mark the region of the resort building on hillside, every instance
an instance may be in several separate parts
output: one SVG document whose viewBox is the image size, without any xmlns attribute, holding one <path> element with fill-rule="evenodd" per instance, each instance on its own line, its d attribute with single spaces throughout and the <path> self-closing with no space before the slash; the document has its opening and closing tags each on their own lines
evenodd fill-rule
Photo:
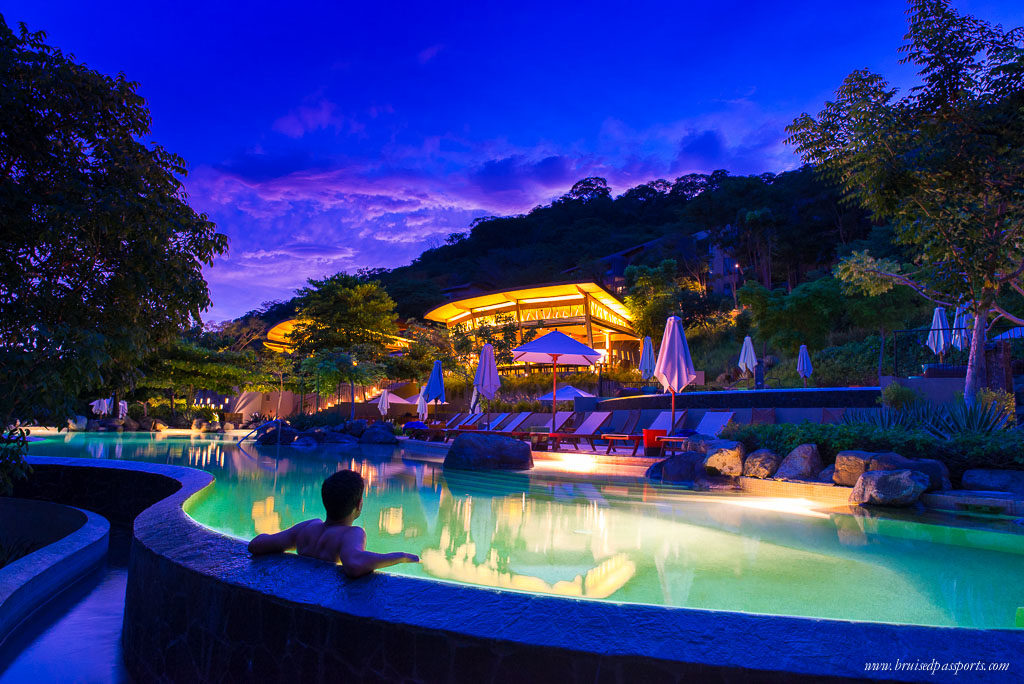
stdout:
<svg viewBox="0 0 1024 684">
<path fill-rule="evenodd" d="M 448 302 L 433 309 L 425 315 L 425 319 L 443 323 L 450 329 L 460 326 L 466 327 L 470 332 L 484 325 L 495 325 L 503 319 L 513 321 L 520 330 L 534 329 L 539 334 L 558 330 L 603 353 L 605 362 L 636 364 L 639 359 L 641 341 L 632 327 L 632 317 L 622 301 L 596 282 L 563 282 L 481 293 Z"/>
</svg>

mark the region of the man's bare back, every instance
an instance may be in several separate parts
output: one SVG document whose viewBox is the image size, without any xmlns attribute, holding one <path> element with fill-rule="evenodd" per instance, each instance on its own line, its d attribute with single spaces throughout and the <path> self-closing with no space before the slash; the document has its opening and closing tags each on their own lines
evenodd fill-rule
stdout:
<svg viewBox="0 0 1024 684">
<path fill-rule="evenodd" d="M 358 544 L 357 537 L 362 537 L 363 544 L 358 546 L 361 551 L 365 545 L 365 532 L 359 527 L 348 525 L 326 523 L 318 519 L 304 521 L 295 526 L 296 530 L 295 546 L 297 554 L 331 562 L 339 562 L 346 546 L 354 546 Z"/>
</svg>

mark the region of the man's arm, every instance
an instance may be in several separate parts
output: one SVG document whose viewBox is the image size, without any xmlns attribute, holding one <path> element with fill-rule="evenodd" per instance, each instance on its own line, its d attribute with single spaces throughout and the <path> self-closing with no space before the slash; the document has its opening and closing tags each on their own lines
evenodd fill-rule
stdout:
<svg viewBox="0 0 1024 684">
<path fill-rule="evenodd" d="M 255 555 L 286 552 L 295 548 L 299 530 L 310 521 L 305 521 L 295 525 L 288 529 L 274 534 L 259 534 L 249 542 L 248 551 Z"/>
<path fill-rule="evenodd" d="M 339 553 L 339 558 L 342 564 L 342 569 L 348 577 L 359 577 L 370 573 L 377 569 L 387 567 L 401 563 L 412 563 L 419 562 L 419 558 L 412 554 L 398 552 L 382 554 L 371 552 L 365 550 L 366 535 L 364 530 L 360 527 L 354 527 L 347 533 Z"/>
</svg>

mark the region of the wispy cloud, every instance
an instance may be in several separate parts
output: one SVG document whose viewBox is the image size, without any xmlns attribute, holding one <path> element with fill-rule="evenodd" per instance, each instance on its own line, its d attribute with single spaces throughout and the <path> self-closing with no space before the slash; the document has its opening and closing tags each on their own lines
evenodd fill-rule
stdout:
<svg viewBox="0 0 1024 684">
<path fill-rule="evenodd" d="M 424 65 L 435 57 L 443 50 L 445 46 L 441 44 L 435 44 L 424 49 L 417 54 L 417 59 L 420 64 Z"/>
</svg>

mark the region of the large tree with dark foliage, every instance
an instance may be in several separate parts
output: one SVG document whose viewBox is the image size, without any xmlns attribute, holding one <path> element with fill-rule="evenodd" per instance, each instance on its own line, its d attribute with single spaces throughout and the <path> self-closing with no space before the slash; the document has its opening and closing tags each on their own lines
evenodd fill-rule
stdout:
<svg viewBox="0 0 1024 684">
<path fill-rule="evenodd" d="M 185 174 L 185 161 L 149 140 L 150 114 L 136 86 L 122 75 L 112 78 L 91 69 L 44 42 L 45 34 L 11 30 L 0 16 L 0 337 L 0 420 L 43 418 L 58 420 L 71 412 L 75 398 L 100 386 L 127 386 L 143 358 L 200 320 L 200 312 L 211 303 L 201 268 L 227 249 L 227 240 L 208 219 L 188 206 L 181 179 Z"/>
<path fill-rule="evenodd" d="M 964 398 L 971 402 L 986 380 L 983 347 L 989 322 L 1001 317 L 1024 325 L 1024 312 L 1007 310 L 1007 296 L 1024 295 L 1024 107 L 1024 27 L 1009 31 L 955 11 L 947 0 L 911 0 L 903 62 L 915 65 L 921 82 L 901 98 L 883 77 L 865 70 L 852 72 L 817 117 L 803 114 L 788 129 L 799 152 L 879 220 L 892 222 L 897 240 L 913 260 L 908 264 L 858 251 L 846 259 L 838 270 L 840 277 L 870 294 L 885 292 L 898 285 L 909 287 L 930 301 L 948 306 L 966 303 L 975 317 Z"/>
</svg>

